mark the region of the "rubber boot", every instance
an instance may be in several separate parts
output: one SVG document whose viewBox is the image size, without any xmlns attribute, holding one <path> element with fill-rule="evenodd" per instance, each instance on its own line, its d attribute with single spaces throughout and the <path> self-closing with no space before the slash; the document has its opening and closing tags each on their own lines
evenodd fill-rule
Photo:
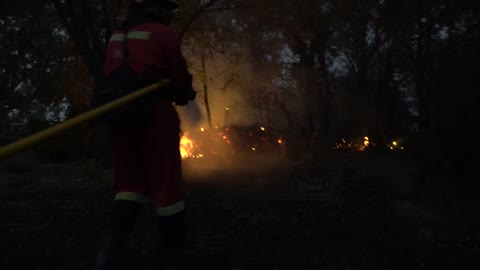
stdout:
<svg viewBox="0 0 480 270">
<path fill-rule="evenodd" d="M 157 252 L 158 256 L 156 258 L 157 262 L 156 265 L 159 265 L 161 270 L 184 270 L 188 268 L 185 253 L 186 253 L 187 233 L 187 227 L 184 211 L 171 216 L 158 216 L 158 236 L 159 234 L 157 245 L 158 245 Z"/>
<path fill-rule="evenodd" d="M 118 201 L 115 201 L 112 211 L 111 221 L 112 223 L 112 235 L 106 239 L 102 245 L 95 261 L 95 270 L 109 270 L 113 269 L 117 270 L 128 269 L 127 246 L 127 237 L 132 232 L 140 206 L 140 204 L 135 202 L 122 200 Z"/>
</svg>

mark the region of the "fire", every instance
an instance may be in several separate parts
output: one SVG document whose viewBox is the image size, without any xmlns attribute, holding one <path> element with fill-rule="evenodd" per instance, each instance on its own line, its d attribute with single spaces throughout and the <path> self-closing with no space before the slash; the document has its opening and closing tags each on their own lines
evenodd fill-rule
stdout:
<svg viewBox="0 0 480 270">
<path fill-rule="evenodd" d="M 364 137 L 364 146 L 367 147 L 370 145 L 369 137 Z"/>
<path fill-rule="evenodd" d="M 199 147 L 194 144 L 193 140 L 188 137 L 188 133 L 185 133 L 182 137 L 180 141 L 180 148 L 179 146 L 181 156 L 183 159 L 190 158 L 202 158 L 205 156 L 202 154 L 198 154 L 198 148 Z"/>
<path fill-rule="evenodd" d="M 251 126 L 239 126 L 235 125 L 209 129 L 203 126 L 200 126 L 194 130 L 190 130 L 182 134 L 179 145 L 179 149 L 182 159 L 214 159 L 218 156 L 223 155 L 243 155 L 247 153 L 278 153 L 286 142 L 282 137 L 268 127 L 256 124 Z"/>
<path fill-rule="evenodd" d="M 186 132 L 182 137 L 180 141 L 180 153 L 182 158 L 187 158 L 192 156 L 193 154 L 192 155 L 194 145 L 192 140 L 187 137 L 188 134 Z"/>
<path fill-rule="evenodd" d="M 342 138 L 340 142 L 337 142 L 333 148 L 335 150 L 345 150 L 352 151 L 350 150 L 357 151 L 364 151 L 369 147 L 373 145 L 374 145 L 370 140 L 369 136 L 364 136 L 362 142 L 360 139 L 353 141 L 348 140 L 344 138 Z"/>
</svg>

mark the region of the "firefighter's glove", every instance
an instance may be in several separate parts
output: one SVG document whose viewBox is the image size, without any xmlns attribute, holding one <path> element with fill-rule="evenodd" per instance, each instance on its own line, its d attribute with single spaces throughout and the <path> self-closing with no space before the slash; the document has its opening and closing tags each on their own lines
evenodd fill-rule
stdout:
<svg viewBox="0 0 480 270">
<path fill-rule="evenodd" d="M 192 90 L 190 90 L 177 95 L 175 98 L 175 105 L 180 106 L 184 106 L 188 104 L 188 102 L 194 100 L 196 97 L 196 91 Z"/>
</svg>

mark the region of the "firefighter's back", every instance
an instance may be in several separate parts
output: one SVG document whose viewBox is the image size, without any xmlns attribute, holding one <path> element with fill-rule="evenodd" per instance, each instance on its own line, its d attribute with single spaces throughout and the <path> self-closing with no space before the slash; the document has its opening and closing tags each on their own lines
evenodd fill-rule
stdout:
<svg viewBox="0 0 480 270">
<path fill-rule="evenodd" d="M 128 56 L 128 63 L 136 74 L 143 75 L 158 73 L 163 75 L 169 68 L 170 64 L 169 53 L 175 45 L 177 41 L 177 33 L 171 28 L 162 24 L 154 22 L 146 22 L 137 24 L 133 23 L 134 25 L 128 28 L 127 36 Z M 122 64 L 123 52 L 123 41 L 125 37 L 123 30 L 119 29 L 114 32 L 110 40 L 107 51 L 105 67 L 105 72 L 107 76 L 113 71 L 119 68 Z"/>
</svg>

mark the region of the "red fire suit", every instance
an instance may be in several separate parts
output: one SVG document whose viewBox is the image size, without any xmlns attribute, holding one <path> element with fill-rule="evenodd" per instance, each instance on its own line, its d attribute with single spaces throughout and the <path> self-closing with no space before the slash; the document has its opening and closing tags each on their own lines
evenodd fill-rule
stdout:
<svg viewBox="0 0 480 270">
<path fill-rule="evenodd" d="M 184 192 L 181 171 L 181 160 L 179 149 L 180 121 L 174 106 L 166 99 L 160 99 L 153 113 L 152 121 L 149 125 L 129 128 L 115 127 L 111 130 L 113 149 L 114 191 L 116 200 L 127 200 L 139 202 L 153 201 L 159 215 L 164 216 L 173 215 L 184 210 Z M 127 33 L 128 55 L 128 63 L 135 72 L 141 75 L 158 73 L 158 80 L 168 77 L 172 79 L 175 90 L 182 91 L 188 88 L 191 89 L 192 79 L 183 56 L 176 32 L 170 27 L 157 23 L 144 23 L 131 27 Z M 114 33 L 109 42 L 106 58 L 105 69 L 106 76 L 121 66 L 123 55 L 123 42 L 126 35 L 119 30 Z"/>
</svg>

